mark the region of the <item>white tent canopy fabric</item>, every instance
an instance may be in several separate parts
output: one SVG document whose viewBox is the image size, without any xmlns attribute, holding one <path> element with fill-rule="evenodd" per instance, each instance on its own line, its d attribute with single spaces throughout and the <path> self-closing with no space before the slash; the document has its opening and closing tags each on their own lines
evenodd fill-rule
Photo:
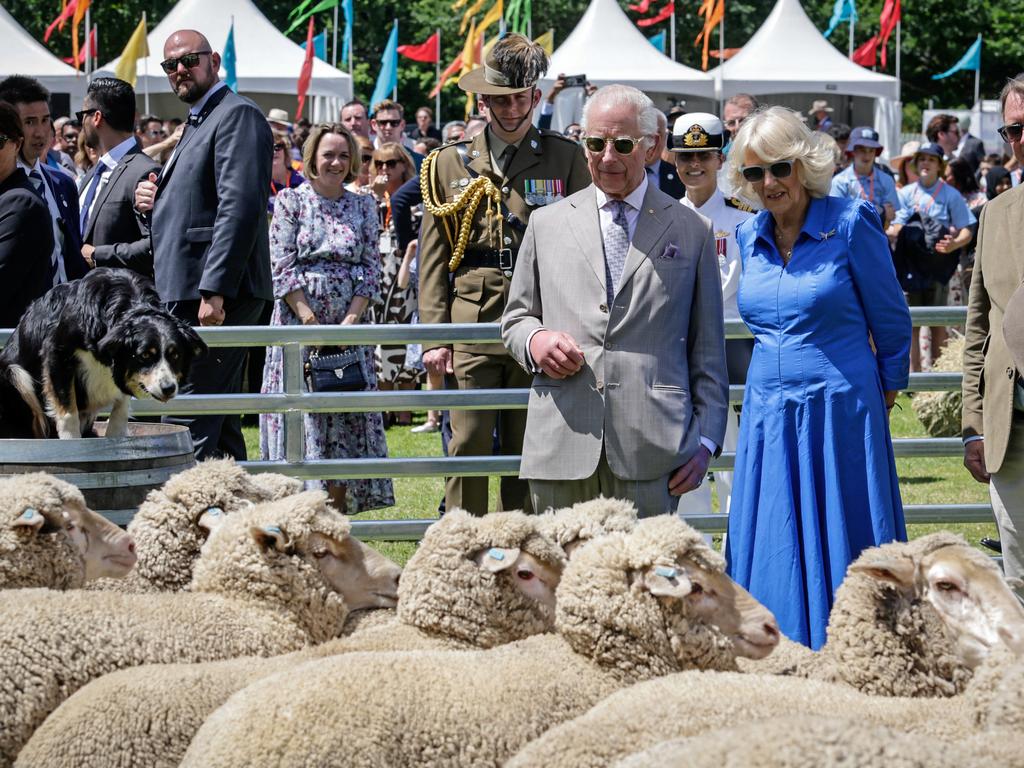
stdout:
<svg viewBox="0 0 1024 768">
<path fill-rule="evenodd" d="M 138 60 L 137 93 L 170 94 L 169 82 L 159 66 L 165 41 L 174 32 L 181 29 L 194 29 L 204 33 L 214 50 L 221 53 L 233 20 L 237 64 L 238 92 L 252 96 L 256 94 L 273 94 L 287 97 L 287 101 L 279 100 L 281 106 L 294 104 L 298 80 L 305 55 L 304 49 L 286 37 L 248 0 L 180 0 L 148 35 L 149 58 Z M 312 75 L 307 98 L 312 104 L 312 120 L 335 119 L 342 103 L 352 97 L 351 76 L 314 57 Z M 103 69 L 114 70 L 119 60 L 113 60 Z M 266 99 L 256 98 L 261 107 Z"/>
<path fill-rule="evenodd" d="M 714 82 L 708 74 L 673 61 L 658 51 L 629 19 L 615 0 L 591 0 L 589 7 L 572 32 L 552 55 L 548 73 L 541 83 L 543 90 L 549 89 L 558 73 L 585 74 L 590 82 L 597 86 L 618 83 L 630 85 L 647 92 L 710 97 L 714 95 Z"/>
<path fill-rule="evenodd" d="M 8 12 L 4 7 L 0 5 L 0 39 L 3 43 L 0 47 L 0 77 L 15 74 L 20 74 L 34 77 L 53 93 L 70 93 L 72 109 L 77 109 L 85 93 L 87 85 L 86 78 L 61 61 L 27 32 Z"/>
</svg>

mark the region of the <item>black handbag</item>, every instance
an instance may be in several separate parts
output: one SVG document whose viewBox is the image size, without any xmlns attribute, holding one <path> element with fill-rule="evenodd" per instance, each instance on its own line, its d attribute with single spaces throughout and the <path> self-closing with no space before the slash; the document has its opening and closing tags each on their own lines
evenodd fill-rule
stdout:
<svg viewBox="0 0 1024 768">
<path fill-rule="evenodd" d="M 336 353 L 330 354 L 321 354 L 320 350 L 315 350 L 311 353 L 305 369 L 308 391 L 315 392 L 360 391 L 367 389 L 367 382 L 362 363 L 362 356 L 357 348 L 351 347 Z"/>
</svg>

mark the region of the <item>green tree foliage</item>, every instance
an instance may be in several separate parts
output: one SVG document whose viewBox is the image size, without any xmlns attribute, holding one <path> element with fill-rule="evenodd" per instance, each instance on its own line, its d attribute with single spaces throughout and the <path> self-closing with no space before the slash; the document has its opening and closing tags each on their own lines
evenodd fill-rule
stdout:
<svg viewBox="0 0 1024 768">
<path fill-rule="evenodd" d="M 980 32 L 986 35 L 982 55 L 982 97 L 995 98 L 1007 77 L 1017 73 L 1024 60 L 1024 43 L 1019 32 L 1024 12 L 1024 0 L 964 0 L 954 3 L 943 0 L 914 0 L 904 4 L 902 73 L 904 102 L 922 108 L 931 97 L 937 106 L 966 107 L 973 97 L 973 73 L 960 73 L 940 82 L 930 78 L 955 63 Z M 399 17 L 401 43 L 419 43 L 440 28 L 445 66 L 460 52 L 465 37 L 459 34 L 460 11 L 451 10 L 452 0 L 408 0 L 400 4 L 354 0 L 355 12 L 354 57 L 355 93 L 365 99 L 372 93 L 381 53 L 394 17 Z M 99 26 L 100 60 L 107 61 L 117 56 L 145 9 L 153 25 L 174 5 L 173 0 L 95 0 L 93 15 Z M 567 37 L 586 8 L 589 0 L 533 0 L 533 35 L 554 29 L 556 46 Z M 726 0 L 725 47 L 741 47 L 765 20 L 775 0 Z M 399 99 L 410 106 L 425 103 L 435 79 L 434 66 L 401 60 L 399 70 Z M 677 60 L 697 68 L 701 52 L 692 44 L 701 27 L 697 2 L 678 3 L 676 20 Z M 59 11 L 59 0 L 7 0 L 4 7 L 38 39 Z M 857 46 L 877 31 L 882 0 L 861 0 L 855 38 Z M 257 7 L 280 29 L 288 28 L 287 16 L 298 0 L 256 0 Z M 804 7 L 819 29 L 826 28 L 834 0 L 805 0 Z M 444 91 L 445 118 L 462 115 L 464 101 L 453 83 Z M 48 46 L 57 56 L 70 56 L 70 31 L 53 35 Z M 832 43 L 845 53 L 848 41 L 845 24 L 833 33 Z M 331 27 L 332 13 L 324 13 L 317 20 L 317 31 Z M 895 39 L 889 45 L 888 74 L 895 74 Z M 667 26 L 667 22 L 643 30 L 650 36 Z M 653 0 L 651 13 L 662 6 L 664 0 Z M 300 42 L 305 34 L 297 30 L 291 37 Z M 634 21 L 639 15 L 627 10 Z M 211 41 L 216 48 L 224 41 Z M 628 0 L 619 0 L 625 9 Z"/>
</svg>

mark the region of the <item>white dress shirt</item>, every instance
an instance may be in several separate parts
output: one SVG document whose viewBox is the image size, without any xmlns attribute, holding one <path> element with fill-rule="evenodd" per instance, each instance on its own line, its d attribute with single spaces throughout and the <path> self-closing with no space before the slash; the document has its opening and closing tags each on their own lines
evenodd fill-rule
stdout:
<svg viewBox="0 0 1024 768">
<path fill-rule="evenodd" d="M 725 320 L 740 320 L 737 300 L 739 283 L 742 270 L 742 262 L 735 236 L 736 227 L 755 214 L 727 205 L 723 193 L 717 189 L 702 206 L 698 207 L 687 197 L 681 198 L 681 203 L 711 220 L 713 225 L 722 284 L 723 298 L 723 314 Z"/>
<path fill-rule="evenodd" d="M 80 205 L 80 214 L 83 220 L 91 220 L 93 211 L 103 189 L 110 179 L 111 173 L 117 166 L 123 158 L 136 144 L 136 137 L 132 135 L 100 157 L 97 164 L 97 173 L 101 178 L 88 210 L 84 207 L 92 179 L 81 188 L 79 201 Z"/>
<path fill-rule="evenodd" d="M 26 165 L 19 155 L 16 166 L 20 168 L 28 175 L 34 172 L 43 179 L 43 196 L 49 209 L 53 232 L 54 249 L 51 255 L 51 264 L 54 268 L 54 278 L 53 285 L 68 282 L 63 257 L 63 247 L 64 235 L 58 223 L 61 219 L 61 214 L 54 197 L 52 188 L 39 159 L 31 166 Z M 33 183 L 29 177 L 29 184 Z M 65 226 L 69 225 L 65 221 Z"/>
</svg>

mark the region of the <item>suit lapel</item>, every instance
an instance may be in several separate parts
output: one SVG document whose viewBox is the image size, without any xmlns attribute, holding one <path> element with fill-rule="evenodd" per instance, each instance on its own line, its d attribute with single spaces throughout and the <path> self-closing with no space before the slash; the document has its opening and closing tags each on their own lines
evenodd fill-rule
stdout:
<svg viewBox="0 0 1024 768">
<path fill-rule="evenodd" d="M 621 291 L 645 259 L 650 257 L 664 234 L 669 223 L 658 215 L 659 210 L 665 207 L 655 201 L 653 193 L 654 187 L 649 184 L 638 219 L 635 231 L 625 263 L 619 289 Z"/>
<path fill-rule="evenodd" d="M 593 270 L 600 284 L 602 297 L 606 294 L 606 281 L 604 252 L 600 221 L 598 213 L 595 187 L 591 184 L 586 195 L 582 195 L 578 201 L 573 202 L 573 210 L 569 217 L 570 228 L 586 260 Z"/>
<path fill-rule="evenodd" d="M 194 127 L 186 127 L 183 135 L 167 164 L 161 173 L 158 182 L 158 190 L 164 186 L 166 180 L 170 175 L 179 156 L 193 139 L 204 127 L 209 121 L 210 115 L 225 97 L 230 90 L 226 85 L 213 94 L 199 113 L 200 123 Z"/>
<path fill-rule="evenodd" d="M 83 239 L 88 239 L 91 235 L 97 219 L 97 215 L 113 188 L 125 171 L 132 156 L 137 150 L 133 150 L 124 156 L 111 172 L 106 182 L 97 193 L 96 197 L 91 208 L 92 212 L 89 216 L 86 231 L 83 236 Z M 82 215 L 86 214 L 83 210 Z"/>
</svg>

